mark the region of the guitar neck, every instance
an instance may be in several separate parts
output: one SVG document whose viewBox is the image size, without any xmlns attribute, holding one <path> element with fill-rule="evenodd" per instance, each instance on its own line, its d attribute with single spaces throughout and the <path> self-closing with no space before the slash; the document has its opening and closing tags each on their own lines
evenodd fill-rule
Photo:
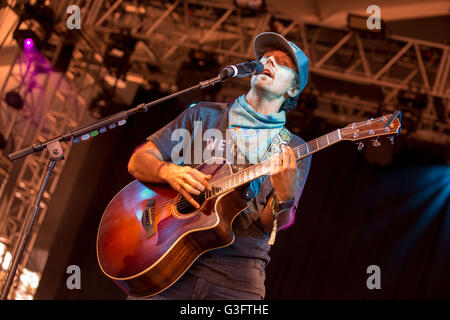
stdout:
<svg viewBox="0 0 450 320">
<path fill-rule="evenodd" d="M 248 167 L 231 175 L 211 183 L 212 191 L 206 191 L 206 198 L 212 198 L 256 179 L 269 174 L 270 172 L 271 157 L 257 164 Z M 334 131 L 293 148 L 297 160 L 301 159 L 333 144 L 342 140 L 340 129 Z"/>
</svg>

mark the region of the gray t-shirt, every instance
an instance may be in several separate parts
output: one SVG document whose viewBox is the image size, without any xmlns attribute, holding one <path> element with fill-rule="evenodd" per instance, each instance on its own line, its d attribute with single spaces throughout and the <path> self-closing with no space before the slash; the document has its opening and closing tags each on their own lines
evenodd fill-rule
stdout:
<svg viewBox="0 0 450 320">
<path fill-rule="evenodd" d="M 200 256 L 187 272 L 197 277 L 205 279 L 217 285 L 233 289 L 255 293 L 263 297 L 265 296 L 265 269 L 270 260 L 268 253 L 270 249 L 268 242 L 270 234 L 265 232 L 260 222 L 260 215 L 266 204 L 273 188 L 267 175 L 237 189 L 247 201 L 248 208 L 236 217 L 233 223 L 233 231 L 236 237 L 234 242 L 226 247 L 209 251 Z M 225 159 L 226 150 L 232 150 L 233 170 L 239 170 L 248 166 L 248 162 L 238 165 L 237 154 L 234 150 L 232 139 L 227 139 L 229 105 L 221 103 L 201 102 L 187 109 L 174 120 L 149 137 L 147 141 L 152 141 L 160 151 L 165 161 L 195 167 L 205 161 L 203 150 L 207 149 L 211 152 L 205 153 L 214 156 L 222 155 Z M 309 170 L 311 155 L 301 160 L 300 186 L 299 190 L 302 190 Z M 289 146 L 294 147 L 305 142 L 293 134 Z M 218 135 L 203 134 L 209 129 L 215 129 L 221 132 L 222 142 Z M 183 145 L 188 148 L 180 148 L 181 140 Z"/>
</svg>

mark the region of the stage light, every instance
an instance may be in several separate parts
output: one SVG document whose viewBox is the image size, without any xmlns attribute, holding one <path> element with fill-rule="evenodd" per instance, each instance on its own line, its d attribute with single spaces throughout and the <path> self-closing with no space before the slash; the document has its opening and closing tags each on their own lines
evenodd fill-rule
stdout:
<svg viewBox="0 0 450 320">
<path fill-rule="evenodd" d="M 17 110 L 19 110 L 23 108 L 24 102 L 22 98 L 18 92 L 14 91 L 11 91 L 7 92 L 4 99 L 7 104 L 11 107 Z"/>
<path fill-rule="evenodd" d="M 234 0 L 234 4 L 238 7 L 242 9 L 248 9 L 256 11 L 261 10 L 264 6 L 265 8 L 265 1 L 263 0 Z"/>
<path fill-rule="evenodd" d="M 29 29 L 21 29 L 17 28 L 13 33 L 13 37 L 20 46 L 22 48 L 26 50 L 31 50 L 32 48 L 36 48 L 41 49 L 43 45 L 43 38 L 34 31 Z"/>
<path fill-rule="evenodd" d="M 33 39 L 29 38 L 26 38 L 24 41 L 24 48 L 25 50 L 29 50 L 33 48 L 34 48 L 34 43 Z"/>
<path fill-rule="evenodd" d="M 33 4 L 29 3 L 25 4 L 21 13 L 19 22 L 13 34 L 13 37 L 22 48 L 30 50 L 34 47 L 41 51 L 48 41 L 48 40 L 53 32 L 53 28 L 56 22 L 54 11 L 50 6 L 45 5 L 45 1 L 37 1 Z"/>
<path fill-rule="evenodd" d="M 236 7 L 240 9 L 240 14 L 245 17 L 256 16 L 260 13 L 266 10 L 266 7 L 265 0 L 234 0 L 234 2 L 233 2 Z"/>
<path fill-rule="evenodd" d="M 381 28 L 376 28 L 370 29 L 368 28 L 367 23 L 368 17 L 366 16 L 362 16 L 353 14 L 349 14 L 347 17 L 347 27 L 352 30 L 367 32 L 367 33 L 384 34 L 385 32 L 385 25 L 384 21 L 380 19 Z"/>
</svg>

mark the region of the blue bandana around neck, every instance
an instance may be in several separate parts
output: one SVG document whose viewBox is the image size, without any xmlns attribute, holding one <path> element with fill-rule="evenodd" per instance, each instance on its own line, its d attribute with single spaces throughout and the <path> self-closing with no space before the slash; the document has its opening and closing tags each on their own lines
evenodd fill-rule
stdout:
<svg viewBox="0 0 450 320">
<path fill-rule="evenodd" d="M 244 94 L 235 100 L 229 111 L 229 128 L 231 132 L 231 136 L 238 149 L 246 158 L 252 164 L 260 162 L 264 156 L 271 142 L 283 127 L 286 121 L 286 116 L 285 111 L 282 111 L 268 115 L 257 112 L 246 100 Z"/>
</svg>

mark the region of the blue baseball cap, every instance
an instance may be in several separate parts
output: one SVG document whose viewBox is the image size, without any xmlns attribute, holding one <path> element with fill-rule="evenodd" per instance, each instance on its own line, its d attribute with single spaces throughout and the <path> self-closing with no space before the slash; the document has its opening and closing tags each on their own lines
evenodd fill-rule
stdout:
<svg viewBox="0 0 450 320">
<path fill-rule="evenodd" d="M 263 56 L 265 47 L 272 47 L 270 46 L 280 47 L 286 51 L 291 57 L 297 66 L 297 70 L 299 78 L 300 85 L 300 89 L 299 93 L 303 90 L 306 85 L 308 80 L 309 64 L 309 60 L 302 50 L 295 44 L 285 39 L 284 37 L 277 33 L 271 32 L 263 32 L 256 36 L 253 42 L 254 50 L 255 55 L 258 60 Z"/>
</svg>

